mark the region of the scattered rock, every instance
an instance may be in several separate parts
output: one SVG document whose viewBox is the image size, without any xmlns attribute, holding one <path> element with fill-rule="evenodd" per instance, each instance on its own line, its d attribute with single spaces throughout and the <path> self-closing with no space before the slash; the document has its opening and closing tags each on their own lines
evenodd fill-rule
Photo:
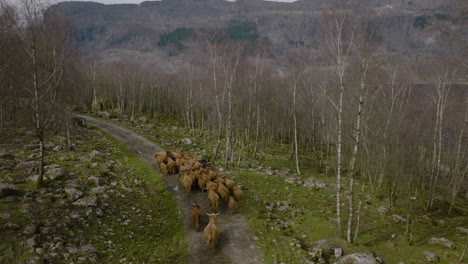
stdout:
<svg viewBox="0 0 468 264">
<path fill-rule="evenodd" d="M 26 180 L 32 182 L 38 182 L 39 178 L 39 175 L 37 174 L 35 175 L 33 175 L 27 178 Z"/>
<path fill-rule="evenodd" d="M 277 210 L 283 212 L 291 208 L 291 203 L 290 203 L 286 201 L 280 201 L 282 202 L 277 202 Z"/>
<path fill-rule="evenodd" d="M 49 227 L 41 227 L 40 229 L 40 233 L 46 235 L 48 235 L 56 233 L 56 227 L 52 226 L 47 226 Z"/>
<path fill-rule="evenodd" d="M 10 196 L 19 196 L 23 194 L 23 191 L 16 187 L 15 185 L 9 184 L 0 183 L 0 198 L 4 198 Z"/>
<path fill-rule="evenodd" d="M 63 168 L 58 165 L 53 164 L 55 165 L 46 166 L 45 169 L 44 179 L 51 180 L 51 181 L 58 178 L 63 176 L 64 174 L 65 176 L 65 172 L 64 168 Z"/>
<path fill-rule="evenodd" d="M 70 161 L 70 158 L 66 156 L 62 156 L 58 158 L 58 160 L 63 161 Z"/>
<path fill-rule="evenodd" d="M 332 247 L 329 241 L 325 239 L 321 239 L 323 240 L 319 240 L 314 243 L 314 248 L 317 247 L 322 249 L 322 252 L 326 253 L 327 252 L 331 252 Z"/>
<path fill-rule="evenodd" d="M 9 229 L 14 230 L 19 230 L 20 228 L 21 227 L 17 224 L 13 223 L 5 223 L 4 226 Z"/>
<path fill-rule="evenodd" d="M 438 262 L 438 258 L 436 254 L 434 252 L 428 251 L 424 251 L 423 253 L 426 258 L 427 261 L 430 262 L 436 262 L 434 263 Z"/>
<path fill-rule="evenodd" d="M 96 251 L 96 249 L 92 246 L 94 245 L 89 244 L 81 246 L 79 251 L 84 254 L 88 254 L 95 253 Z"/>
<path fill-rule="evenodd" d="M 451 241 L 445 238 L 441 237 L 437 238 L 438 237 L 433 237 L 429 239 L 428 243 L 434 245 L 439 245 L 443 246 L 447 248 L 454 249 L 456 248 L 456 245 Z"/>
<path fill-rule="evenodd" d="M 37 236 L 35 235 L 29 238 L 25 241 L 24 240 L 24 245 L 25 247 L 30 249 L 31 251 L 34 250 L 34 249 L 37 245 Z"/>
<path fill-rule="evenodd" d="M 324 183 L 318 182 L 315 178 L 311 177 L 309 177 L 304 181 L 304 185 L 306 188 L 319 190 L 324 188 L 326 185 Z"/>
<path fill-rule="evenodd" d="M 47 150 L 55 148 L 56 145 L 54 144 L 46 144 L 44 145 L 45 149 L 49 149 Z"/>
<path fill-rule="evenodd" d="M 81 215 L 76 211 L 72 211 L 69 215 L 70 218 L 72 219 L 76 219 L 80 218 Z"/>
<path fill-rule="evenodd" d="M 33 153 L 29 155 L 28 154 L 27 160 L 36 160 L 40 158 L 40 154 L 36 152 L 37 153 Z"/>
<path fill-rule="evenodd" d="M 89 183 L 91 184 L 98 185 L 100 184 L 100 180 L 99 178 L 95 176 L 92 176 L 88 178 Z"/>
<path fill-rule="evenodd" d="M 98 208 L 96 210 L 96 214 L 98 217 L 102 217 L 104 214 L 102 210 Z"/>
<path fill-rule="evenodd" d="M 70 246 L 68 247 L 67 248 L 68 252 L 72 254 L 77 254 L 79 251 L 76 247 Z"/>
<path fill-rule="evenodd" d="M 348 255 L 342 257 L 338 259 L 337 263 L 340 264 L 380 264 L 380 262 L 373 255 L 366 253 L 356 253 Z"/>
<path fill-rule="evenodd" d="M 271 176 L 275 174 L 275 173 L 271 168 L 267 168 L 265 171 L 265 173 L 269 176 Z"/>
<path fill-rule="evenodd" d="M 110 118 L 110 114 L 107 112 L 103 111 L 99 111 L 97 114 L 98 117 L 109 119 Z"/>
<path fill-rule="evenodd" d="M 0 218 L 6 220 L 10 218 L 11 216 L 11 214 L 9 213 L 0 213 Z"/>
<path fill-rule="evenodd" d="M 25 172 L 25 174 L 31 174 L 34 170 L 40 166 L 40 162 L 38 161 L 22 161 L 14 168 L 16 169 Z"/>
<path fill-rule="evenodd" d="M 97 150 L 93 150 L 88 156 L 83 159 L 86 161 L 91 161 L 95 159 L 97 157 L 105 157 L 106 155 L 106 154 L 101 152 Z"/>
<path fill-rule="evenodd" d="M 454 229 L 456 229 L 456 230 L 462 233 L 468 234 L 468 228 L 458 227 Z"/>
<path fill-rule="evenodd" d="M 81 183 L 78 179 L 71 179 L 66 181 L 65 182 L 64 184 L 65 188 L 80 188 L 82 184 Z"/>
<path fill-rule="evenodd" d="M 307 253 L 309 254 L 309 258 L 314 262 L 312 263 L 317 263 L 323 261 L 323 249 L 319 246 L 314 246 L 311 252 Z"/>
<path fill-rule="evenodd" d="M 143 123 L 147 123 L 148 122 L 148 118 L 144 116 L 143 116 L 138 119 L 138 120 Z"/>
<path fill-rule="evenodd" d="M 97 199 L 95 195 L 91 195 L 80 199 L 73 203 L 72 203 L 73 205 L 82 206 L 93 207 L 97 207 Z"/>
<path fill-rule="evenodd" d="M 188 138 L 184 138 L 182 139 L 178 142 L 183 143 L 188 145 L 192 145 L 193 143 L 194 142 L 190 139 Z"/>
<path fill-rule="evenodd" d="M 52 150 L 52 151 L 59 152 L 63 151 L 63 147 L 61 146 L 55 146 Z"/>
<path fill-rule="evenodd" d="M 344 254 L 343 249 L 339 248 L 341 247 L 332 246 L 330 250 L 330 253 L 337 259 L 343 256 Z"/>
<path fill-rule="evenodd" d="M 281 168 L 280 168 L 278 172 L 279 175 L 283 177 L 285 177 L 291 174 L 292 173 L 290 169 L 285 167 Z"/>
<path fill-rule="evenodd" d="M 381 206 L 377 208 L 377 211 L 382 214 L 386 214 L 388 211 L 388 207 L 384 206 Z"/>
<path fill-rule="evenodd" d="M 23 234 L 29 235 L 33 235 L 37 233 L 38 227 L 38 226 L 37 222 L 31 222 L 25 229 L 23 232 Z"/>
<path fill-rule="evenodd" d="M 304 181 L 296 176 L 290 176 L 292 177 L 287 177 L 284 181 L 291 184 L 301 185 L 305 182 Z"/>
<path fill-rule="evenodd" d="M 406 223 L 406 218 L 402 216 L 395 214 L 393 214 L 393 221 L 396 223 Z"/>
<path fill-rule="evenodd" d="M 67 199 L 71 201 L 75 201 L 82 197 L 83 196 L 83 192 L 74 188 L 65 188 L 65 192 L 67 195 Z"/>
<path fill-rule="evenodd" d="M 25 213 L 33 213 L 38 212 L 40 208 L 38 207 L 37 203 L 29 199 L 25 200 L 19 205 L 19 208 L 20 212 Z"/>
<path fill-rule="evenodd" d="M 39 144 L 28 144 L 24 146 L 26 147 L 25 148 L 28 150 L 34 150 L 39 149 L 40 145 L 39 147 Z"/>
<path fill-rule="evenodd" d="M 5 182 L 7 182 L 17 184 L 26 182 L 27 178 L 27 176 L 23 174 L 10 174 L 5 177 Z"/>
</svg>

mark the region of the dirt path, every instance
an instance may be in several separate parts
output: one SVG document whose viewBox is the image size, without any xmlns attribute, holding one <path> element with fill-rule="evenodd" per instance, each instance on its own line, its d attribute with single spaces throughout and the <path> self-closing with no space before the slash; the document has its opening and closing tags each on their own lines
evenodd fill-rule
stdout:
<svg viewBox="0 0 468 264">
<path fill-rule="evenodd" d="M 239 214 L 229 215 L 225 202 L 220 207 L 220 214 L 217 219 L 218 226 L 221 230 L 217 248 L 213 250 L 207 247 L 202 231 L 206 225 L 208 220 L 206 215 L 202 218 L 200 231 L 196 233 L 190 218 L 190 214 L 192 206 L 192 202 L 202 204 L 202 213 L 209 208 L 208 200 L 206 194 L 197 190 L 192 192 L 190 196 L 181 188 L 177 175 L 163 176 L 167 187 L 176 197 L 177 203 L 182 210 L 184 215 L 184 225 L 187 234 L 186 241 L 190 252 L 189 263 L 215 263 L 220 264 L 231 263 L 236 264 L 259 263 L 263 263 L 262 253 L 254 243 L 244 216 Z M 100 129 L 126 144 L 128 148 L 160 173 L 153 158 L 155 151 L 163 149 L 147 139 L 128 129 L 110 122 L 86 116 L 79 116 L 86 120 L 89 124 Z"/>
</svg>

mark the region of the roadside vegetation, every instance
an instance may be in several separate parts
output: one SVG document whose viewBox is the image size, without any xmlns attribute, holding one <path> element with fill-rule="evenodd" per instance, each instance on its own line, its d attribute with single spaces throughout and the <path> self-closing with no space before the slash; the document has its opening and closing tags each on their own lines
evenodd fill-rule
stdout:
<svg viewBox="0 0 468 264">
<path fill-rule="evenodd" d="M 301 176 L 294 172 L 295 164 L 288 156 L 289 145 L 273 144 L 268 147 L 264 160 L 241 160 L 238 164 L 227 172 L 230 177 L 242 186 L 246 199 L 240 206 L 240 212 L 247 217 L 252 234 L 265 255 L 266 263 L 332 263 L 337 260 L 329 250 L 336 247 L 342 248 L 345 254 L 368 253 L 377 257 L 385 263 L 429 263 L 423 252 L 428 251 L 434 252 L 441 263 L 457 263 L 463 253 L 468 236 L 464 227 L 468 224 L 465 209 L 459 208 L 455 215 L 447 216 L 443 212 L 407 211 L 408 206 L 415 208 L 419 201 L 411 200 L 399 200 L 390 210 L 388 198 L 373 193 L 370 187 L 365 187 L 359 194 L 362 205 L 358 234 L 357 238 L 353 244 L 346 242 L 336 225 L 334 206 L 335 180 L 332 173 L 317 173 L 318 163 L 312 158 L 314 153 L 303 153 L 301 159 L 306 161 Z M 189 130 L 183 128 L 179 123 L 172 121 L 156 121 L 144 117 L 132 123 L 128 120 L 110 119 L 114 122 L 136 131 L 167 150 L 174 149 L 188 152 L 201 159 L 209 158 L 216 145 L 216 134 L 211 131 Z M 429 244 L 430 238 L 445 238 L 454 243 Z M 215 162 L 219 168 L 223 168 L 222 159 Z M 184 138 L 189 138 L 193 144 L 184 144 Z M 415 219 L 411 224 L 407 220 Z"/>
</svg>

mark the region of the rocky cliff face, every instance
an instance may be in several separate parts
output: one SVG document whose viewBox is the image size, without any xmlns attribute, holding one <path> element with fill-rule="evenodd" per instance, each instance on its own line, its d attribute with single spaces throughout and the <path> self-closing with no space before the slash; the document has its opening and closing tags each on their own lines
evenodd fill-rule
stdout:
<svg viewBox="0 0 468 264">
<path fill-rule="evenodd" d="M 144 2 L 139 5 L 133 4 L 107 5 L 90 2 L 65 2 L 52 6 L 49 11 L 57 12 L 71 21 L 76 30 L 74 37 L 81 51 L 90 54 L 99 54 L 102 60 L 114 60 L 118 58 L 126 58 L 144 64 L 150 64 L 161 60 L 174 61 L 184 51 L 203 48 L 203 38 L 215 35 L 219 38 L 232 39 L 245 39 L 255 42 L 260 42 L 268 46 L 273 57 L 282 57 L 290 47 L 303 47 L 316 49 L 319 44 L 317 32 L 320 24 L 320 11 L 328 1 L 322 0 L 313 1 L 304 0 L 293 3 L 279 3 L 256 0 L 229 2 L 222 0 L 165 0 L 159 1 Z M 365 3 L 376 15 L 373 21 L 382 41 L 382 50 L 389 53 L 393 52 L 411 54 L 429 51 L 433 52 L 441 49 L 438 41 L 442 37 L 437 30 L 427 30 L 432 25 L 439 22 L 455 27 L 460 26 L 461 15 L 456 9 L 456 2 L 423 0 L 404 1 L 400 0 L 370 0 Z"/>
</svg>

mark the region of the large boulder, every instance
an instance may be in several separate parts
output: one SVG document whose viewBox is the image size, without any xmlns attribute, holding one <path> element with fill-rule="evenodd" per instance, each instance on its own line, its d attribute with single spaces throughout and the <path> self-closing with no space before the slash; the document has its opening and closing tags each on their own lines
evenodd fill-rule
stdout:
<svg viewBox="0 0 468 264">
<path fill-rule="evenodd" d="M 14 185 L 10 184 L 0 183 L 0 198 L 2 198 L 10 196 L 18 196 L 22 195 L 23 191 L 18 188 Z"/>
<path fill-rule="evenodd" d="M 346 255 L 338 259 L 337 262 L 339 264 L 381 264 L 381 263 L 378 258 L 375 258 L 372 254 L 364 253 L 353 253 L 355 254 Z"/>
</svg>

